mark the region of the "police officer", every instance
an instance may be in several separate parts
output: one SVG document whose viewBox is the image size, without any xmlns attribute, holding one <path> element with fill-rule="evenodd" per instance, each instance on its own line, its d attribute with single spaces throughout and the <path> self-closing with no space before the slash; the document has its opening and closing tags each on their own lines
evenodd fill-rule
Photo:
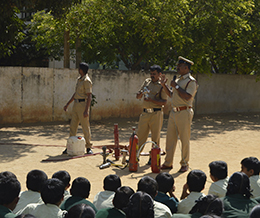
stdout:
<svg viewBox="0 0 260 218">
<path fill-rule="evenodd" d="M 159 145 L 160 137 L 160 132 L 162 127 L 163 121 L 163 108 L 167 101 L 167 96 L 161 84 L 160 83 L 159 78 L 161 75 L 161 67 L 157 65 L 150 66 L 150 77 L 145 80 L 142 85 L 136 96 L 137 99 L 141 99 L 144 95 L 143 104 L 143 111 L 139 118 L 138 129 L 137 133 L 139 141 L 139 148 L 145 143 L 148 137 L 150 130 L 151 132 L 151 140 L 155 142 L 155 143 Z M 150 165 L 150 159 L 148 163 Z"/>
<path fill-rule="evenodd" d="M 86 151 L 88 154 L 92 154 L 91 146 L 92 144 L 90 143 L 91 137 L 90 127 L 89 120 L 89 111 L 91 103 L 92 95 L 92 82 L 87 74 L 89 67 L 87 63 L 83 62 L 79 64 L 79 71 L 80 77 L 78 77 L 75 92 L 71 98 L 68 102 L 64 107 L 64 111 L 67 111 L 68 105 L 74 101 L 70 126 L 70 136 L 76 136 L 77 131 L 79 123 L 81 123 L 82 128 L 86 142 Z M 67 149 L 63 150 L 63 154 L 67 154 Z"/>
<path fill-rule="evenodd" d="M 178 137 L 179 136 L 182 146 L 181 153 L 182 155 L 180 163 L 181 165 L 179 172 L 184 172 L 188 170 L 188 166 L 190 151 L 190 144 L 191 124 L 194 113 L 192 108 L 192 104 L 198 87 L 196 80 L 191 76 L 190 71 L 190 67 L 195 63 L 185 58 L 180 56 L 178 59 L 177 70 L 179 77 L 175 80 L 174 78 L 171 82 L 172 91 L 166 84 L 167 80 L 163 74 L 160 79 L 163 88 L 167 95 L 171 97 L 171 103 L 172 109 L 169 116 L 168 122 L 166 142 L 166 155 L 164 163 L 161 167 L 161 169 L 172 169 L 173 158 L 175 151 L 177 143 Z"/>
</svg>

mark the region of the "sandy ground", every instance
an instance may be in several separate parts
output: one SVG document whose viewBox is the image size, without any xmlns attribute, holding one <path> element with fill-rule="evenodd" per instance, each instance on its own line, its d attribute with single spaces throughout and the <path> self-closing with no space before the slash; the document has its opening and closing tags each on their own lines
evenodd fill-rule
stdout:
<svg viewBox="0 0 260 218">
<path fill-rule="evenodd" d="M 132 173 L 127 168 L 123 170 L 113 167 L 108 168 L 101 170 L 98 167 L 103 161 L 102 155 L 98 155 L 63 161 L 49 162 L 42 162 L 42 160 L 51 157 L 59 156 L 64 149 L 68 137 L 69 129 L 69 123 L 54 123 L 50 124 L 22 124 L 10 126 L 0 126 L 0 171 L 8 170 L 16 174 L 22 186 L 22 190 L 26 189 L 25 183 L 26 179 L 26 174 L 33 169 L 42 169 L 50 178 L 54 172 L 61 170 L 66 170 L 70 173 L 72 180 L 79 176 L 86 177 L 91 183 L 91 193 L 89 199 L 92 201 L 96 193 L 102 190 L 104 177 L 109 174 L 117 174 L 121 179 L 123 184 L 131 187 L 136 190 L 139 179 L 145 175 L 153 177 L 157 175 L 152 173 L 150 167 L 146 165 L 148 158 L 146 155 L 141 157 L 138 172 Z M 193 120 L 191 142 L 191 148 L 190 169 L 200 169 L 206 173 L 207 177 L 207 182 L 203 193 L 207 193 L 211 183 L 208 165 L 212 160 L 222 160 L 227 162 L 228 166 L 229 175 L 240 170 L 240 162 L 244 157 L 253 156 L 260 158 L 260 113 L 253 113 L 249 114 L 218 115 L 202 116 L 195 116 Z M 132 126 L 137 126 L 138 118 L 132 118 L 130 119 L 113 119 L 91 122 L 92 138 L 93 145 L 114 145 L 114 123 L 118 123 L 119 129 L 119 145 L 127 145 L 132 131 Z M 181 194 L 182 188 L 185 183 L 188 172 L 182 174 L 178 173 L 180 158 L 180 144 L 178 141 L 174 162 L 174 168 L 168 172 L 175 178 L 176 195 L 179 198 Z M 161 134 L 161 148 L 165 148 L 167 125 L 167 117 L 164 122 Z M 145 151 L 149 151 L 151 145 L 147 144 Z M 95 148 L 93 152 L 101 152 L 101 149 Z M 79 128 L 78 135 L 82 135 L 81 127 Z M 109 156 L 109 159 L 114 160 L 114 157 Z M 162 163 L 165 157 L 162 156 Z M 117 163 L 121 163 L 121 159 Z"/>
</svg>

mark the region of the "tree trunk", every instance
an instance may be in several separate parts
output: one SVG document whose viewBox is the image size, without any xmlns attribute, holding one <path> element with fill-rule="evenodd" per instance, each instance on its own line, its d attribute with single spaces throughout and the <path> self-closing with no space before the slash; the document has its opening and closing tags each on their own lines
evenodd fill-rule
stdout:
<svg viewBox="0 0 260 218">
<path fill-rule="evenodd" d="M 81 39 L 78 37 L 76 40 L 76 68 L 78 68 L 80 63 L 81 63 L 81 48 L 80 50 L 81 46 Z"/>
<path fill-rule="evenodd" d="M 64 68 L 70 68 L 70 52 L 69 37 L 69 31 L 66 31 L 65 29 L 64 34 Z"/>
</svg>

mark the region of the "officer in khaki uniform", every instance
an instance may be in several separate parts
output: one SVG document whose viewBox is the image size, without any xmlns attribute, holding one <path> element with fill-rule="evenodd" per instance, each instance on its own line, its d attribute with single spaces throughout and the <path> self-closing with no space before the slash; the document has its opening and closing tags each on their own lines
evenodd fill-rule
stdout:
<svg viewBox="0 0 260 218">
<path fill-rule="evenodd" d="M 137 99 L 141 99 L 144 95 L 143 106 L 143 111 L 139 118 L 138 129 L 137 133 L 139 141 L 139 147 L 145 143 L 148 137 L 150 130 L 151 132 L 151 140 L 159 145 L 160 137 L 160 132 L 162 127 L 163 121 L 163 108 L 167 101 L 167 96 L 161 84 L 160 83 L 159 78 L 161 74 L 161 67 L 157 65 L 150 66 L 150 76 L 152 77 L 146 79 L 142 85 L 136 96 Z"/>
<path fill-rule="evenodd" d="M 76 136 L 79 123 L 81 123 L 82 128 L 86 142 L 86 150 L 88 154 L 92 154 L 91 146 L 92 144 L 90 143 L 91 137 L 90 127 L 89 120 L 89 111 L 91 103 L 92 95 L 92 82 L 89 77 L 87 73 L 89 68 L 87 63 L 82 62 L 84 63 L 80 63 L 79 68 L 79 72 L 80 76 L 77 80 L 77 82 L 75 92 L 71 98 L 68 102 L 64 107 L 64 110 L 67 111 L 67 109 L 70 103 L 74 101 L 74 102 L 71 121 L 70 126 L 70 136 Z M 63 153 L 67 154 L 67 149 Z"/>
<path fill-rule="evenodd" d="M 190 151 L 190 144 L 191 124 L 194 113 L 192 107 L 193 100 L 195 95 L 197 91 L 198 85 L 195 79 L 191 76 L 190 72 L 190 68 L 194 63 L 187 59 L 180 56 L 178 62 L 177 71 L 180 76 L 176 80 L 172 79 L 171 83 L 172 91 L 166 84 L 167 80 L 163 74 L 160 79 L 160 80 L 163 87 L 167 95 L 171 97 L 171 101 L 172 109 L 169 116 L 168 122 L 166 142 L 166 155 L 164 164 L 161 167 L 161 169 L 172 169 L 173 158 L 175 151 L 177 143 L 178 137 L 179 136 L 182 145 L 182 149 L 181 151 L 182 155 L 180 163 L 181 165 L 179 172 L 184 172 L 188 170 L 188 166 Z"/>
</svg>

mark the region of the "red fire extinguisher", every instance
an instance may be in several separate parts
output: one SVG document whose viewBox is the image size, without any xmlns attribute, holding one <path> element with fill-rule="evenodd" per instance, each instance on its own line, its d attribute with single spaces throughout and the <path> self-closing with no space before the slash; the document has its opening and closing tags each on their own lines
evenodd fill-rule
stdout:
<svg viewBox="0 0 260 218">
<path fill-rule="evenodd" d="M 115 148 L 115 159 L 118 160 L 119 160 L 120 155 L 119 140 L 119 136 L 118 125 L 116 122 L 114 125 L 114 132 Z"/>
<path fill-rule="evenodd" d="M 161 165 L 160 161 L 161 157 L 160 151 L 160 147 L 157 144 L 153 145 L 153 146 L 151 150 L 151 169 L 153 173 L 160 173 L 160 163 Z"/>
<path fill-rule="evenodd" d="M 129 141 L 129 171 L 132 172 L 136 172 L 138 168 L 138 162 L 136 153 L 138 149 L 138 138 L 135 132 L 135 128 L 133 126 L 133 133 L 130 138 Z"/>
</svg>

